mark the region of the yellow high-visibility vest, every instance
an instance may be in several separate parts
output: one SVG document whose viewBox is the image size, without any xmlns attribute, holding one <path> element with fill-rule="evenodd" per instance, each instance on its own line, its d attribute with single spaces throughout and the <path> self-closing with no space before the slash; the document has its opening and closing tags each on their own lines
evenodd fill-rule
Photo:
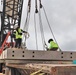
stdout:
<svg viewBox="0 0 76 75">
<path fill-rule="evenodd" d="M 19 28 L 17 32 L 16 30 L 16 39 L 22 38 L 22 32 L 20 28 Z"/>
<path fill-rule="evenodd" d="M 50 44 L 49 49 L 56 48 L 58 48 L 57 42 L 56 44 L 54 41 L 51 41 Z"/>
</svg>

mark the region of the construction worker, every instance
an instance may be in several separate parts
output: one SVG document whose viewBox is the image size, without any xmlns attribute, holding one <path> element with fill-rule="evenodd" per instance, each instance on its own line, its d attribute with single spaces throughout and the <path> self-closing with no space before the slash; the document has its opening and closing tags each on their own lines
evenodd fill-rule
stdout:
<svg viewBox="0 0 76 75">
<path fill-rule="evenodd" d="M 53 39 L 49 39 L 48 42 L 50 44 L 48 48 L 46 49 L 49 51 L 57 51 L 58 47 L 58 44 L 53 41 Z"/>
<path fill-rule="evenodd" d="M 14 36 L 15 34 L 15 43 L 16 41 L 15 47 L 17 48 L 21 48 L 22 38 L 22 33 L 29 34 L 25 31 L 22 30 L 22 28 L 21 30 L 19 26 L 17 26 L 13 29 L 15 29 Z"/>
</svg>

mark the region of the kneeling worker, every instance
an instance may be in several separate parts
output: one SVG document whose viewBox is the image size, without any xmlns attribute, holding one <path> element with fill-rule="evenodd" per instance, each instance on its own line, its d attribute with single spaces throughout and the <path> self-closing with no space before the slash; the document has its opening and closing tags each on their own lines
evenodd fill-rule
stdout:
<svg viewBox="0 0 76 75">
<path fill-rule="evenodd" d="M 58 44 L 53 41 L 53 39 L 49 39 L 48 42 L 50 45 L 48 49 L 46 50 L 51 51 L 57 51 L 58 47 Z"/>
</svg>

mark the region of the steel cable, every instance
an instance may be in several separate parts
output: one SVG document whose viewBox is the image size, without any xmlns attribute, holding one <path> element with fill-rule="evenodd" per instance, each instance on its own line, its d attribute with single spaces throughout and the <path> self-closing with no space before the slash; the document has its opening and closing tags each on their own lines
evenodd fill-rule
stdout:
<svg viewBox="0 0 76 75">
<path fill-rule="evenodd" d="M 58 44 L 54 35 L 50 24 L 48 20 L 46 12 L 44 7 L 42 5 L 43 9 L 47 22 L 49 27 L 54 39 L 58 46 L 60 51 L 61 51 L 61 50 Z"/>
<path fill-rule="evenodd" d="M 45 42 L 43 41 L 45 41 L 43 28 L 42 22 L 40 9 L 39 10 L 39 21 L 41 34 L 43 46 L 44 51 L 45 49 Z"/>
<path fill-rule="evenodd" d="M 36 48 L 38 51 L 38 46 L 37 35 L 36 25 L 36 21 L 35 12 L 34 15 L 34 23 L 35 31 L 36 43 Z"/>
</svg>

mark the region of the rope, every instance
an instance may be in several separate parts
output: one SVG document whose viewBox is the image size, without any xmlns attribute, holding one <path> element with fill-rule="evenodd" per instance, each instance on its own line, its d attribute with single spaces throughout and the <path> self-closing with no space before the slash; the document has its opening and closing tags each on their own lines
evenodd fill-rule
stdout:
<svg viewBox="0 0 76 75">
<path fill-rule="evenodd" d="M 31 7 L 30 9 L 31 5 L 31 0 L 28 1 L 27 10 L 27 14 L 25 23 L 24 28 L 24 30 L 25 28 L 28 33 L 29 22 L 30 18 L 30 13 Z M 25 41 L 26 43 L 26 38 L 27 38 L 25 35 Z M 27 44 L 25 43 L 24 43 L 25 45 Z"/>
<path fill-rule="evenodd" d="M 28 3 L 27 10 L 27 14 L 25 24 L 24 30 L 25 28 L 27 32 L 28 31 L 28 27 L 30 18 L 30 12 L 31 8 L 30 10 L 31 4 L 31 0 L 29 0 Z"/>
<path fill-rule="evenodd" d="M 31 4 L 31 0 L 29 0 L 28 3 L 27 14 L 26 21 L 26 26 L 27 24 L 26 28 L 26 31 L 28 31 L 29 24 L 30 16 Z"/>
<path fill-rule="evenodd" d="M 42 5 L 41 0 L 39 0 L 40 4 L 40 8 L 42 8 Z M 44 39 L 45 49 L 47 46 L 47 45 Z"/>
<path fill-rule="evenodd" d="M 24 28 L 25 29 L 26 29 L 28 18 L 28 6 L 27 8 L 27 14 L 25 23 Z"/>
<path fill-rule="evenodd" d="M 34 21 L 35 31 L 36 43 L 36 48 L 38 51 L 38 47 L 37 36 L 36 25 L 36 21 L 35 14 L 34 12 Z"/>
<path fill-rule="evenodd" d="M 43 28 L 42 24 L 41 15 L 40 8 L 39 10 L 39 18 L 40 28 L 42 40 L 43 46 L 44 51 L 45 49 L 45 45 L 44 41 L 45 41 Z"/>
<path fill-rule="evenodd" d="M 30 14 L 31 6 L 31 0 L 29 0 L 28 4 L 29 8 L 28 12 L 29 12 L 28 20 L 27 24 L 28 28 L 27 26 L 27 32 L 28 30 L 30 18 Z"/>
</svg>

